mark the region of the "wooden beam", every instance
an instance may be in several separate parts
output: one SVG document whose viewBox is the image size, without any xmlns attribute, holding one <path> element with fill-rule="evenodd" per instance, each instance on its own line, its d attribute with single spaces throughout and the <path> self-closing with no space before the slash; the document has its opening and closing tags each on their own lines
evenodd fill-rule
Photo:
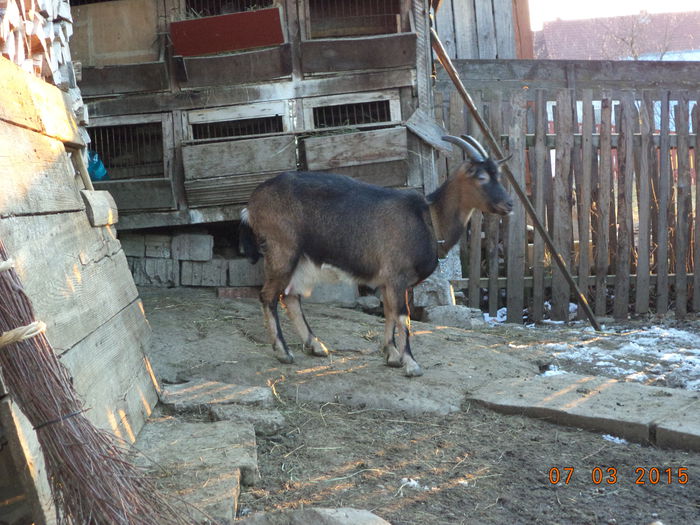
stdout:
<svg viewBox="0 0 700 525">
<path fill-rule="evenodd" d="M 334 169 L 339 167 L 350 166 L 407 159 L 407 132 L 405 127 L 393 128 L 334 135 L 310 137 L 304 140 L 304 146 L 306 154 L 307 168 L 311 170 L 317 170 Z"/>
<path fill-rule="evenodd" d="M 95 190 L 105 190 L 111 193 L 120 211 L 139 210 L 173 209 L 175 205 L 171 183 L 170 179 L 126 179 L 121 180 L 94 182 Z"/>
<path fill-rule="evenodd" d="M 119 65 L 112 65 L 96 67 L 82 67 L 82 79 L 78 83 L 83 97 L 98 96 L 143 92 L 165 91 L 169 89 L 169 81 L 166 62 L 152 62 L 146 63 Z"/>
</svg>

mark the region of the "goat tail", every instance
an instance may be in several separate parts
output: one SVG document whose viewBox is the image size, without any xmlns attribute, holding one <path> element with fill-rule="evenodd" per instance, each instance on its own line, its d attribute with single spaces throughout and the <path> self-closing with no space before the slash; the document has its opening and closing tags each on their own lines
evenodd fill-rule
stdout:
<svg viewBox="0 0 700 525">
<path fill-rule="evenodd" d="M 250 263 L 255 265 L 262 256 L 262 255 L 259 249 L 258 242 L 254 232 L 249 223 L 247 207 L 241 211 L 241 220 L 239 228 L 239 242 L 244 256 L 249 259 Z"/>
</svg>

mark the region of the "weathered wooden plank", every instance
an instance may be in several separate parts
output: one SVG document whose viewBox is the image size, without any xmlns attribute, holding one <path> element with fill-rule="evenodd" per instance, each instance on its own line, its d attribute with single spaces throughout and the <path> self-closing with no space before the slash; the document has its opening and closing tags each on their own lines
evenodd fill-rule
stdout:
<svg viewBox="0 0 700 525">
<path fill-rule="evenodd" d="M 183 59 L 187 75 L 186 80 L 181 84 L 185 88 L 198 88 L 208 86 L 228 86 L 234 84 L 242 84 L 267 81 L 292 76 L 292 60 L 290 43 L 266 49 L 224 55 L 189 57 Z"/>
<path fill-rule="evenodd" d="M 555 173 L 553 184 L 554 210 L 553 239 L 554 245 L 568 267 L 571 267 L 572 239 L 571 187 L 568 183 L 571 166 L 571 154 L 573 143 L 572 129 L 571 96 L 568 90 L 561 90 L 557 96 L 557 118 L 556 122 L 557 138 Z M 552 318 L 556 320 L 568 320 L 569 308 L 570 288 L 562 272 L 557 267 L 553 274 L 552 301 Z"/>
<path fill-rule="evenodd" d="M 677 210 L 676 233 L 676 263 L 675 267 L 676 277 L 675 291 L 676 295 L 675 313 L 677 318 L 682 319 L 687 314 L 688 292 L 687 271 L 686 267 L 690 243 L 689 228 L 692 224 L 691 181 L 689 158 L 688 135 L 688 94 L 682 91 L 679 95 L 675 113 L 676 132 L 678 141 L 677 154 Z"/>
<path fill-rule="evenodd" d="M 123 253 L 112 228 L 92 228 L 84 212 L 4 218 L 0 220 L 0 237 L 5 243 L 9 254 L 15 260 L 16 268 L 28 294 L 32 299 L 38 318 L 47 324 L 47 335 L 55 350 L 59 353 L 66 351 L 95 330 L 136 298 L 137 293 Z"/>
<path fill-rule="evenodd" d="M 669 93 L 666 91 L 662 93 L 661 104 L 659 163 L 658 223 L 657 267 L 656 272 L 659 276 L 657 283 L 657 300 L 656 309 L 657 313 L 663 314 L 668 311 L 669 285 L 667 277 L 669 272 L 668 247 L 669 236 L 668 225 L 668 214 L 671 185 L 669 136 L 670 119 L 669 114 Z"/>
<path fill-rule="evenodd" d="M 0 217 L 29 214 L 83 210 L 84 205 L 76 187 L 73 167 L 62 143 L 39 133 L 4 122 L 0 122 L 0 144 L 4 145 L 0 150 Z"/>
<path fill-rule="evenodd" d="M 650 250 L 651 182 L 652 175 L 650 165 L 655 150 L 651 141 L 653 115 L 649 114 L 647 103 L 641 103 L 639 112 L 641 131 L 641 147 L 639 151 L 639 170 L 638 174 L 639 186 L 639 214 L 637 260 L 637 284 L 635 290 L 635 310 L 637 314 L 649 312 L 650 284 Z"/>
<path fill-rule="evenodd" d="M 546 170 L 547 166 L 546 159 L 549 155 L 549 151 L 545 144 L 545 139 L 547 124 L 546 103 L 544 90 L 538 89 L 536 96 L 535 115 L 535 160 L 533 188 L 535 210 L 541 222 L 545 225 L 545 198 L 546 192 L 545 179 L 552 176 Z M 532 316 L 534 321 L 539 322 L 543 320 L 544 314 L 544 261 L 545 255 L 544 240 L 540 234 L 536 233 L 534 238 L 533 257 L 533 279 L 534 283 L 533 292 Z"/>
<path fill-rule="evenodd" d="M 496 316 L 499 308 L 499 297 L 498 281 L 500 268 L 499 245 L 501 218 L 493 214 L 486 215 L 486 237 L 488 274 L 489 278 L 488 293 L 488 301 L 489 315 Z M 502 102 L 500 93 L 495 93 L 487 108 L 488 109 L 489 123 L 492 130 L 496 133 L 500 133 L 502 126 Z"/>
<path fill-rule="evenodd" d="M 594 111 L 592 103 L 592 93 L 589 88 L 582 91 L 582 116 L 581 173 L 580 185 L 578 189 L 579 213 L 579 243 L 586 246 L 590 243 L 591 209 L 592 167 L 594 161 L 592 139 L 592 135 L 594 127 Z M 579 287 L 584 294 L 588 294 L 591 267 L 588 250 L 580 250 L 579 255 L 578 281 Z"/>
<path fill-rule="evenodd" d="M 455 65 L 467 88 L 477 89 L 493 87 L 493 79 L 499 79 L 499 89 L 516 89 L 526 84 L 531 90 L 542 87 L 548 89 L 564 88 L 575 82 L 577 89 L 588 88 L 593 89 L 595 95 L 603 89 L 628 89 L 632 84 L 637 89 L 695 89 L 697 85 L 697 73 L 693 68 L 689 68 L 682 62 L 557 60 L 515 60 L 490 58 L 482 54 L 475 60 L 461 60 Z M 440 86 L 450 84 L 449 79 L 444 71 L 439 71 L 438 80 Z M 490 9 L 490 2 L 476 2 L 477 8 Z"/>
<path fill-rule="evenodd" d="M 477 58 L 481 59 L 493 59 L 498 58 L 498 54 L 496 39 L 492 0 L 475 2 L 475 13 L 477 37 L 478 49 L 479 53 Z"/>
<path fill-rule="evenodd" d="M 95 190 L 107 190 L 112 195 L 120 211 L 168 209 L 173 209 L 175 205 L 170 179 L 131 179 L 127 180 L 94 182 Z"/>
<path fill-rule="evenodd" d="M 598 176 L 598 199 L 597 208 L 598 212 L 597 231 L 597 241 L 595 255 L 596 278 L 595 283 L 595 315 L 605 317 L 607 308 L 607 289 L 605 278 L 608 272 L 609 256 L 609 227 L 612 184 L 612 155 L 610 135 L 611 131 L 612 107 L 612 100 L 606 96 L 601 100 L 600 161 Z"/>
<path fill-rule="evenodd" d="M 477 23 L 474 2 L 459 0 L 455 0 L 453 4 L 456 44 L 455 48 L 456 54 L 456 58 L 461 60 L 466 59 L 474 59 L 479 58 L 479 51 L 477 39 L 478 35 L 477 30 Z"/>
<path fill-rule="evenodd" d="M 615 296 L 613 307 L 613 316 L 617 319 L 627 319 L 629 312 L 629 299 L 630 287 L 629 276 L 631 265 L 633 228 L 632 221 L 633 190 L 634 182 L 634 154 L 631 134 L 636 113 L 634 107 L 634 100 L 632 94 L 628 92 L 621 102 L 621 119 L 619 123 L 621 138 L 617 151 L 618 159 L 618 176 L 617 180 L 618 188 L 617 202 L 618 214 L 618 232 L 616 250 L 617 254 Z"/>
<path fill-rule="evenodd" d="M 304 146 L 306 154 L 307 167 L 311 170 L 319 170 L 332 169 L 343 166 L 350 166 L 406 159 L 407 155 L 407 135 L 406 128 L 401 127 L 386 129 L 333 135 L 310 137 L 304 140 Z"/>
<path fill-rule="evenodd" d="M 183 160 L 186 181 L 245 173 L 273 172 L 296 168 L 296 149 L 294 136 L 288 135 L 201 144 L 183 146 Z"/>
<path fill-rule="evenodd" d="M 145 355 L 150 339 L 150 329 L 145 317 L 141 300 L 135 299 L 105 322 L 100 327 L 61 356 L 61 361 L 70 369 L 74 387 L 84 401 L 87 409 L 86 415 L 96 426 L 108 430 L 128 443 L 132 443 L 157 401 L 156 379 L 152 375 Z"/>
<path fill-rule="evenodd" d="M 114 115 L 139 115 L 144 113 L 196 109 L 204 107 L 214 107 L 257 102 L 261 100 L 270 101 L 329 95 L 340 93 L 357 93 L 414 86 L 414 71 L 409 67 L 404 69 L 368 72 L 355 72 L 339 75 L 305 79 L 302 83 L 284 80 L 256 85 L 240 85 L 209 87 L 193 90 L 187 89 L 173 93 L 142 94 L 89 102 L 90 117 L 98 117 Z"/>
<path fill-rule="evenodd" d="M 188 201 L 190 207 L 195 207 L 246 203 L 250 195 L 257 185 L 278 173 L 232 175 L 212 178 L 191 180 L 185 182 L 185 189 Z"/>
<path fill-rule="evenodd" d="M 512 59 L 517 58 L 515 48 L 515 33 L 513 15 L 513 0 L 493 0 L 493 7 L 495 34 L 497 49 L 497 57 L 500 59 Z"/>
<path fill-rule="evenodd" d="M 0 106 L 0 120 L 16 124 L 39 132 L 43 130 L 40 116 L 37 109 L 33 104 L 29 92 L 28 80 L 29 76 L 18 66 L 3 56 L 0 56 L 0 91 L 3 95 L 3 102 Z"/>
<path fill-rule="evenodd" d="M 697 177 L 700 172 L 700 131 L 700 98 L 698 98 L 693 105 L 692 110 L 692 125 L 693 129 L 696 133 L 694 144 L 693 155 L 694 165 L 696 173 L 695 194 L 695 213 L 693 243 L 694 247 L 693 258 L 693 270 L 694 274 L 693 281 L 693 293 L 692 306 L 694 312 L 700 312 L 700 207 L 700 191 L 698 191 L 698 181 Z"/>
<path fill-rule="evenodd" d="M 88 190 L 81 190 L 81 195 L 85 205 L 85 210 L 91 225 L 94 227 L 115 225 L 118 221 L 118 210 L 115 202 L 110 193 L 106 191 Z"/>
<path fill-rule="evenodd" d="M 169 88 L 169 80 L 166 62 L 149 62 L 135 64 L 109 65 L 98 67 L 83 67 L 81 79 L 78 83 L 83 97 L 92 97 L 117 94 L 164 91 Z"/>
<path fill-rule="evenodd" d="M 456 51 L 456 42 L 457 36 L 455 32 L 455 19 L 453 11 L 453 0 L 443 0 L 440 5 L 435 15 L 435 27 L 440 39 L 448 54 L 452 60 L 458 58 Z M 463 2 L 456 2 L 459 4 L 465 3 Z"/>
<path fill-rule="evenodd" d="M 379 69 L 415 66 L 416 62 L 416 33 L 403 33 L 402 34 L 343 39 L 324 39 L 308 41 L 303 41 L 301 45 L 301 64 L 303 73 L 315 73 L 360 70 Z"/>
<path fill-rule="evenodd" d="M 524 278 L 526 270 L 525 250 L 527 241 L 526 228 L 526 218 L 524 206 L 520 201 L 515 200 L 512 213 L 509 217 L 507 234 L 508 238 L 507 267 L 508 286 L 507 305 L 507 322 L 522 324 L 522 318 L 524 307 Z M 522 92 L 516 92 L 511 95 L 509 103 L 512 110 L 512 115 L 510 123 L 510 134 L 509 151 L 513 158 L 509 163 L 515 181 L 523 188 L 525 187 L 525 157 L 524 134 L 526 122 L 526 102 Z"/>
</svg>

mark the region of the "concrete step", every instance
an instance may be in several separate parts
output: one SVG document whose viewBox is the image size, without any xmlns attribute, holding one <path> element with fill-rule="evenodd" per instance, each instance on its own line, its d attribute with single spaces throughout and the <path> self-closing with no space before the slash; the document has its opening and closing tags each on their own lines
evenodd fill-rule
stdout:
<svg viewBox="0 0 700 525">
<path fill-rule="evenodd" d="M 240 485 L 252 485 L 259 480 L 255 434 L 252 426 L 245 424 L 233 424 L 227 421 L 204 423 L 183 422 L 169 415 L 149 420 L 140 433 L 134 447 L 134 462 L 146 470 L 166 494 L 193 507 L 187 509 L 195 523 L 230 522 L 236 517 Z"/>
<path fill-rule="evenodd" d="M 196 412 L 206 410 L 213 405 L 228 405 L 232 404 L 270 407 L 274 405 L 274 400 L 270 388 L 257 386 L 243 386 L 202 379 L 195 379 L 184 383 L 171 385 L 164 385 L 160 397 L 161 402 L 164 406 L 177 412 Z"/>
<path fill-rule="evenodd" d="M 269 512 L 257 513 L 236 523 L 242 525 L 391 525 L 387 521 L 368 511 L 349 508 L 328 509 L 324 507 L 276 512 Z"/>
<path fill-rule="evenodd" d="M 478 387 L 467 397 L 502 413 L 523 415 L 551 420 L 557 423 L 610 434 L 636 442 L 683 449 L 700 450 L 700 393 L 683 390 L 650 386 L 598 376 L 586 376 L 575 374 L 550 375 L 525 378 L 503 379 Z"/>
</svg>

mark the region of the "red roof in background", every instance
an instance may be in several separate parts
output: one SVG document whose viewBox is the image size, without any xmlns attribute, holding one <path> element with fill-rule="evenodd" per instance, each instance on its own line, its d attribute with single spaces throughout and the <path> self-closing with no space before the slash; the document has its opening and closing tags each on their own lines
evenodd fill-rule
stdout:
<svg viewBox="0 0 700 525">
<path fill-rule="evenodd" d="M 643 55 L 645 59 L 660 60 L 663 54 L 673 51 L 700 50 L 700 11 L 681 13 L 665 13 L 657 14 L 641 13 L 636 15 L 578 20 L 558 20 L 544 23 L 543 30 L 534 32 L 535 59 L 547 59 L 615 60 L 629 58 L 638 58 Z"/>
</svg>

